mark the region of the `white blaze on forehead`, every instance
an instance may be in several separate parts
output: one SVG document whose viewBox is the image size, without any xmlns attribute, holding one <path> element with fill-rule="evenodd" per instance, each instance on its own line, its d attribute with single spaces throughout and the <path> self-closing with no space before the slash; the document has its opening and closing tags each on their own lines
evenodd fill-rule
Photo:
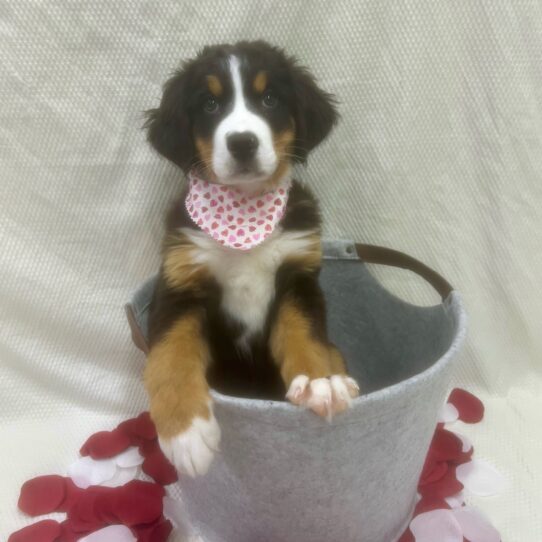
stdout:
<svg viewBox="0 0 542 542">
<path fill-rule="evenodd" d="M 273 143 L 273 136 L 270 126 L 264 118 L 249 109 L 244 91 L 239 59 L 235 56 L 231 56 L 229 60 L 229 68 L 233 90 L 233 107 L 230 113 L 218 124 L 213 137 L 213 170 L 220 181 L 232 184 L 243 180 L 234 178 L 237 165 L 235 160 L 231 155 L 227 147 L 227 137 L 232 134 L 240 132 L 252 132 L 258 140 L 258 147 L 255 158 L 255 162 L 259 171 L 258 180 L 268 177 L 273 174 L 277 166 L 277 158 Z M 245 178 L 244 182 L 251 181 Z"/>
</svg>

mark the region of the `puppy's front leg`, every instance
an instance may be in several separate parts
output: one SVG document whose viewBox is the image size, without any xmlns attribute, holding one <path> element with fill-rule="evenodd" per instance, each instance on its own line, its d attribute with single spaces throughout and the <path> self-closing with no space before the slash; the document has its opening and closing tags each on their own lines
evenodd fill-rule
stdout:
<svg viewBox="0 0 542 542">
<path fill-rule="evenodd" d="M 275 362 L 279 365 L 282 378 L 288 391 L 286 396 L 292 403 L 306 406 L 318 414 L 330 418 L 334 414 L 342 411 L 349 407 L 351 400 L 359 394 L 359 388 L 356 382 L 347 375 L 343 358 L 335 346 L 328 342 L 325 326 L 325 310 L 323 296 L 319 287 L 316 274 L 299 275 L 290 282 L 290 287 L 282 296 L 279 302 L 270 337 L 271 349 Z"/>
<path fill-rule="evenodd" d="M 150 398 L 150 414 L 156 426 L 162 450 L 179 471 L 187 473 L 192 476 L 205 474 L 218 448 L 220 437 L 220 430 L 212 411 L 209 389 L 206 379 L 206 369 L 209 362 L 209 349 L 203 333 L 203 310 L 195 309 L 180 316 L 151 348 L 144 376 L 145 385 Z"/>
</svg>

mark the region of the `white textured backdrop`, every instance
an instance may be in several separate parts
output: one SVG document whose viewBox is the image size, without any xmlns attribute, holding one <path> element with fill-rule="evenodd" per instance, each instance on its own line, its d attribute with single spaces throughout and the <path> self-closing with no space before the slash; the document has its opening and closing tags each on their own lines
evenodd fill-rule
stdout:
<svg viewBox="0 0 542 542">
<path fill-rule="evenodd" d="M 330 140 L 317 151 L 303 176 L 313 185 L 322 202 L 328 235 L 381 244 L 407 251 L 438 269 L 463 293 L 470 315 L 470 336 L 456 381 L 481 395 L 488 409 L 486 424 L 470 430 L 478 454 L 496 464 L 511 479 L 507 492 L 500 497 L 476 502 L 487 511 L 507 542 L 538 542 L 542 532 L 542 286 L 542 6 L 538 0 L 319 1 L 239 0 L 158 1 L 148 0 L 58 1 L 0 0 L 0 401 L 1 436 L 0 538 L 29 521 L 15 511 L 20 483 L 36 474 L 64 471 L 86 436 L 146 407 L 140 377 L 144 359 L 131 345 L 121 306 L 138 283 L 156 270 L 163 209 L 181 183 L 179 172 L 150 152 L 141 129 L 142 111 L 158 102 L 161 84 L 179 61 L 209 43 L 262 37 L 284 46 L 314 70 L 323 86 L 340 97 L 343 121 Z M 418 284 L 387 272 L 383 278 L 394 290 L 412 299 L 426 299 Z"/>
</svg>

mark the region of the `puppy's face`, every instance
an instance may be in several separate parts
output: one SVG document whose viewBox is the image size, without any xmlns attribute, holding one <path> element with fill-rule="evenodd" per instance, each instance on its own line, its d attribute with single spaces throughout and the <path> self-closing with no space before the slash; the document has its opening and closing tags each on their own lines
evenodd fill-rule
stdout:
<svg viewBox="0 0 542 542">
<path fill-rule="evenodd" d="M 263 42 L 242 42 L 235 45 L 207 47 L 194 59 L 188 62 L 166 83 L 160 107 L 149 112 L 149 142 L 162 154 L 185 170 L 195 167 L 212 182 L 233 185 L 278 181 L 284 176 L 292 162 L 305 160 L 309 151 L 326 137 L 337 119 L 331 96 L 319 89 L 310 74 L 285 55 L 282 51 Z"/>
</svg>

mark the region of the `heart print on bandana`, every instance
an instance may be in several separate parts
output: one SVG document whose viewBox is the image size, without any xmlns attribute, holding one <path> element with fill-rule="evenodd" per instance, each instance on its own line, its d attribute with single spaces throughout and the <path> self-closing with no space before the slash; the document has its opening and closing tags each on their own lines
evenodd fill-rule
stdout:
<svg viewBox="0 0 542 542">
<path fill-rule="evenodd" d="M 222 245 L 233 249 L 248 250 L 260 244 L 272 234 L 285 211 L 290 185 L 290 179 L 285 180 L 274 190 L 254 196 L 249 196 L 233 187 L 211 183 L 200 178 L 195 172 L 191 171 L 188 176 L 189 188 L 185 203 L 186 210 L 193 221 L 198 227 Z"/>
</svg>

